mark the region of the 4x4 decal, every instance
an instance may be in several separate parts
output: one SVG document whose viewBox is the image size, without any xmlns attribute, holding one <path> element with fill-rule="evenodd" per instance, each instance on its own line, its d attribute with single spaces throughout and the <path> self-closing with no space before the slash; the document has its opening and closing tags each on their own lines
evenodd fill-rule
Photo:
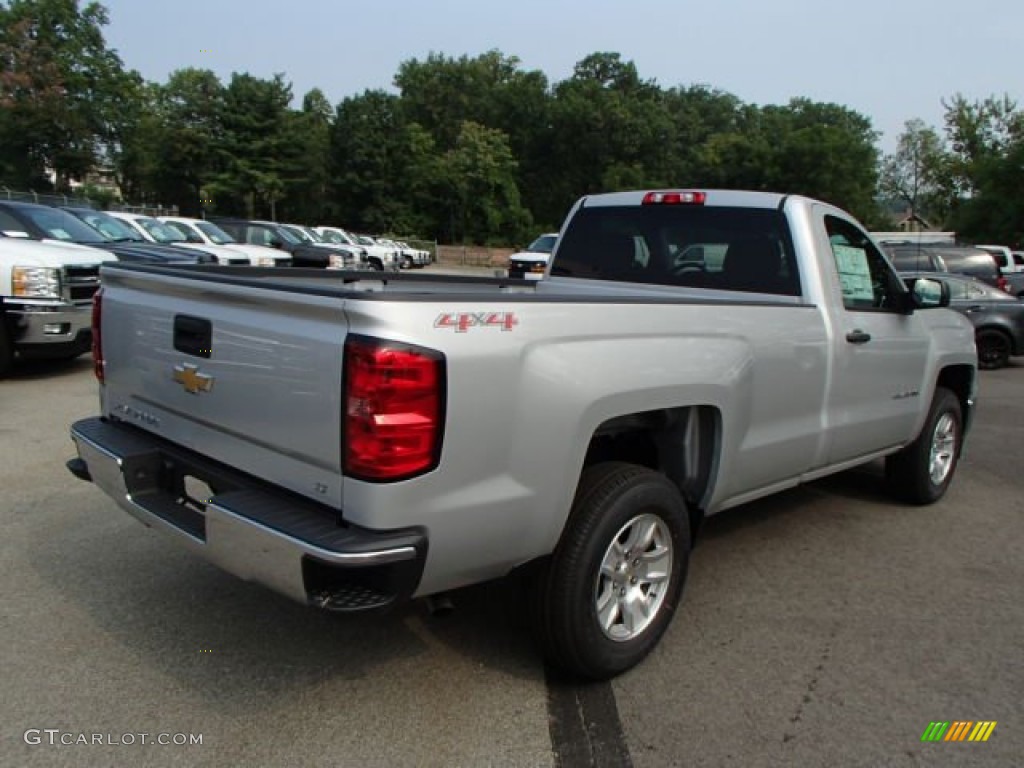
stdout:
<svg viewBox="0 0 1024 768">
<path fill-rule="evenodd" d="M 485 327 L 497 327 L 503 332 L 513 330 L 519 323 L 514 312 L 481 312 L 477 313 L 441 313 L 434 322 L 434 328 L 452 328 L 458 333 L 466 333 L 470 328 Z"/>
</svg>

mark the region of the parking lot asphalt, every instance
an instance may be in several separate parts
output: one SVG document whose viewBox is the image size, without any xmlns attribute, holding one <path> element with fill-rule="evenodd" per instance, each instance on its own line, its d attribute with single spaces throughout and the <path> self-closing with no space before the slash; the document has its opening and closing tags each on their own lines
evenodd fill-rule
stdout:
<svg viewBox="0 0 1024 768">
<path fill-rule="evenodd" d="M 1020 766 L 1024 752 L 1024 565 L 1024 471 L 1024 365 L 982 374 L 978 418 L 955 482 L 945 501 L 933 507 L 906 507 L 889 501 L 874 465 L 721 514 L 708 522 L 694 551 L 684 603 L 664 640 L 645 663 L 608 685 L 569 690 L 568 700 L 580 702 L 582 744 L 563 743 L 552 720 L 568 689 L 549 685 L 534 650 L 514 582 L 491 583 L 455 594 L 455 613 L 435 618 L 417 603 L 390 617 L 367 622 L 319 614 L 217 570 L 121 513 L 98 489 L 74 479 L 62 465 L 72 454 L 67 425 L 96 411 L 96 389 L 87 358 L 69 364 L 23 365 L 0 386 L 1 577 L 5 586 L 0 642 L 3 673 L 1 765 L 21 766 L 81 765 L 536 766 L 587 764 L 653 766 Z M 987 743 L 921 743 L 922 734 L 931 721 L 997 721 Z M 202 745 L 142 744 L 140 734 L 201 735 Z M 83 736 L 106 743 L 60 745 Z"/>
</svg>

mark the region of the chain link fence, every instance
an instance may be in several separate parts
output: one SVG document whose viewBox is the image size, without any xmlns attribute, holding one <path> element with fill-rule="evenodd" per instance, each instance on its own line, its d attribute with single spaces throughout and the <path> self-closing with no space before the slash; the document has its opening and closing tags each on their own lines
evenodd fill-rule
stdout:
<svg viewBox="0 0 1024 768">
<path fill-rule="evenodd" d="M 109 210 L 156 217 L 163 216 L 179 216 L 179 206 L 148 205 L 150 204 L 133 205 L 129 205 L 121 203 L 115 203 L 110 206 Z"/>
<path fill-rule="evenodd" d="M 0 199 L 34 203 L 43 205 L 56 206 L 73 206 L 95 208 L 99 207 L 90 198 L 84 197 L 52 194 L 29 191 L 12 190 L 6 187 L 0 186 Z"/>
<path fill-rule="evenodd" d="M 103 207 L 100 203 L 88 197 L 82 196 L 45 193 L 40 193 L 33 191 L 12 190 L 4 186 L 0 186 L 0 199 L 54 206 L 67 206 L 84 207 L 99 209 Z M 154 216 L 178 216 L 178 206 L 166 206 L 158 204 L 129 205 L 120 203 L 113 203 L 109 205 L 110 210 Z"/>
</svg>

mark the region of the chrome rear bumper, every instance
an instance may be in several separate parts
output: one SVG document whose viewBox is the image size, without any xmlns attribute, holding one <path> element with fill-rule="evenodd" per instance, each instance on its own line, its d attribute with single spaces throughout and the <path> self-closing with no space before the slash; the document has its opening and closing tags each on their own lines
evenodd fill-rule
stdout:
<svg viewBox="0 0 1024 768">
<path fill-rule="evenodd" d="M 68 462 L 68 469 L 79 478 L 93 482 L 127 512 L 146 525 L 166 531 L 186 547 L 240 578 L 261 583 L 297 601 L 336 611 L 361 611 L 390 607 L 411 595 L 420 580 L 427 549 L 426 535 L 417 530 L 377 532 L 346 525 L 337 512 L 234 471 L 198 453 L 181 448 L 134 427 L 93 417 L 73 424 L 71 432 L 79 457 Z M 185 478 L 194 478 L 215 491 L 206 499 L 193 499 L 187 494 Z"/>
</svg>

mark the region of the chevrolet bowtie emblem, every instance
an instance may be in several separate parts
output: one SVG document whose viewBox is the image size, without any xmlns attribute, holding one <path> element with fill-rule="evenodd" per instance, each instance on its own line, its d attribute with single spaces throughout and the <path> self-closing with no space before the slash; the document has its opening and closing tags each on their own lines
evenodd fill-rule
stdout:
<svg viewBox="0 0 1024 768">
<path fill-rule="evenodd" d="M 200 392 L 209 392 L 213 389 L 214 380 L 212 376 L 199 372 L 198 367 L 187 363 L 174 366 L 173 380 L 182 385 L 186 392 L 193 394 L 197 394 Z"/>
</svg>

